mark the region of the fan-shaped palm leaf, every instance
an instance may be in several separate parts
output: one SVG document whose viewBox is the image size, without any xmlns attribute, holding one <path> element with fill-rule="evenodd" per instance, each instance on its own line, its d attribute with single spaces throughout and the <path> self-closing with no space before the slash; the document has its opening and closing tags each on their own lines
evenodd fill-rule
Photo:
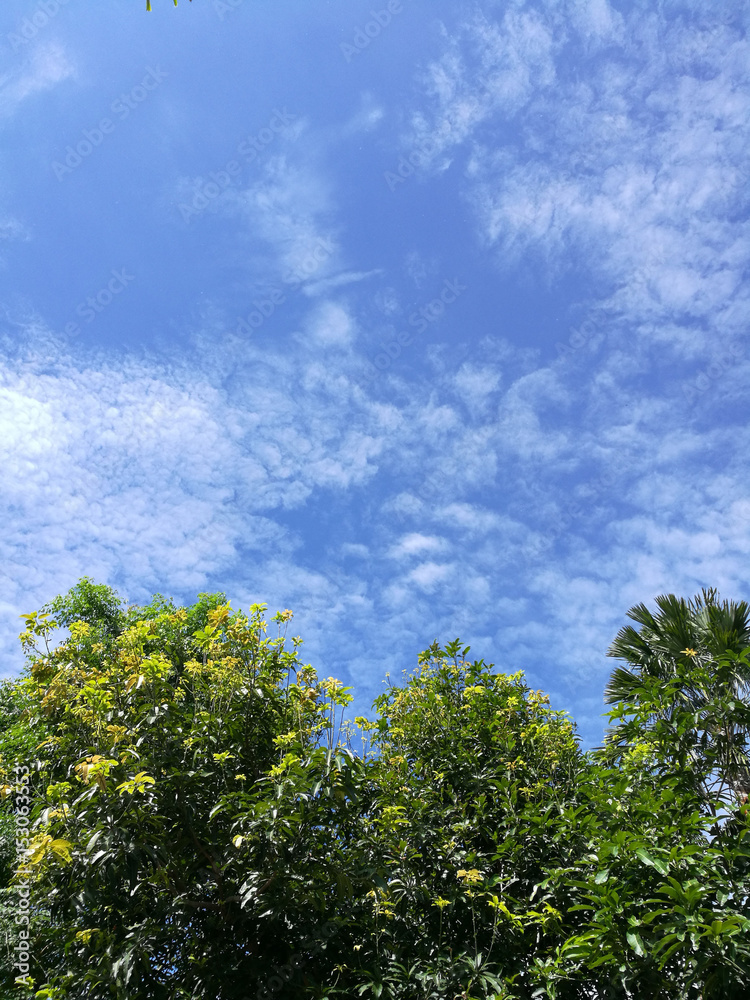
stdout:
<svg viewBox="0 0 750 1000">
<path fill-rule="evenodd" d="M 750 783 L 748 704 L 750 700 L 750 657 L 739 655 L 750 646 L 750 606 L 745 602 L 721 601 L 715 589 L 705 589 L 689 602 L 672 594 L 656 597 L 657 612 L 653 612 L 642 603 L 630 609 L 627 616 L 641 628 L 628 625 L 620 629 L 607 654 L 625 661 L 627 665 L 615 668 L 605 690 L 606 703 L 629 707 L 649 728 L 659 719 L 670 721 L 687 710 L 694 716 L 691 756 L 715 761 L 719 772 L 717 780 L 722 788 L 730 784 L 740 795 Z M 608 733 L 607 744 L 623 746 L 628 728 L 623 722 Z M 717 705 L 727 705 L 727 698 L 736 700 L 738 707 L 735 717 L 728 719 L 725 708 L 717 715 Z M 654 682 L 662 682 L 664 694 L 663 702 L 654 697 Z"/>
</svg>

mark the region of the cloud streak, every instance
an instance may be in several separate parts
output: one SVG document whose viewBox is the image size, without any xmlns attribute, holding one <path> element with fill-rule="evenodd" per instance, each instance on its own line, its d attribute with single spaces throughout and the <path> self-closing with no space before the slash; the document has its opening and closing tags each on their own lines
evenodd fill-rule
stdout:
<svg viewBox="0 0 750 1000">
<path fill-rule="evenodd" d="M 29 98 L 46 91 L 74 76 L 75 70 L 62 47 L 56 43 L 45 43 L 37 46 L 21 68 L 6 73 L 0 79 L 0 118 L 7 118 L 16 114 L 22 104 Z"/>
</svg>

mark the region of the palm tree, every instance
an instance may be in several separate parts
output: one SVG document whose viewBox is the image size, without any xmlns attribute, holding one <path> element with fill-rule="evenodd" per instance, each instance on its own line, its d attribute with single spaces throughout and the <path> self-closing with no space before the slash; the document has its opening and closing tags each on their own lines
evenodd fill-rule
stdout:
<svg viewBox="0 0 750 1000">
<path fill-rule="evenodd" d="M 608 655 L 624 660 L 629 665 L 615 668 L 605 690 L 605 701 L 643 710 L 644 682 L 652 691 L 663 684 L 664 700 L 649 698 L 651 726 L 659 720 L 671 721 L 680 713 L 690 712 L 698 721 L 690 734 L 692 759 L 714 762 L 719 798 L 728 785 L 740 799 L 750 794 L 750 758 L 748 751 L 750 723 L 750 607 L 747 602 L 720 601 L 717 591 L 711 587 L 689 601 L 670 594 L 656 597 L 657 612 L 653 613 L 642 603 L 628 610 L 628 617 L 641 626 L 639 631 L 631 625 L 623 626 L 608 651 Z M 622 744 L 626 728 L 618 725 L 607 739 L 609 744 Z M 721 721 L 717 726 L 715 708 L 722 702 Z"/>
</svg>

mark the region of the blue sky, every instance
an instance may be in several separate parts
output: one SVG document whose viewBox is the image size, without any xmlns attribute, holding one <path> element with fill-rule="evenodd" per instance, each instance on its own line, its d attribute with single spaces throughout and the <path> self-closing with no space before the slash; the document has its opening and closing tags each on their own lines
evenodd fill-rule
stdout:
<svg viewBox="0 0 750 1000">
<path fill-rule="evenodd" d="M 358 713 L 432 641 L 461 637 L 478 657 L 526 676 L 574 716 L 587 743 L 602 735 L 602 690 L 614 663 L 604 655 L 631 605 L 669 591 L 688 596 L 712 584 L 726 597 L 747 597 L 750 518 L 748 403 L 748 124 L 750 120 L 748 9 L 737 3 L 576 0 L 491 2 L 314 0 L 154 0 L 151 15 L 140 0 L 6 0 L 0 9 L 0 512 L 0 648 L 5 676 L 21 668 L 18 618 L 89 575 L 139 602 L 158 591 L 187 603 L 203 590 L 224 590 L 237 608 L 258 601 L 293 610 L 306 661 L 354 686 Z"/>
</svg>

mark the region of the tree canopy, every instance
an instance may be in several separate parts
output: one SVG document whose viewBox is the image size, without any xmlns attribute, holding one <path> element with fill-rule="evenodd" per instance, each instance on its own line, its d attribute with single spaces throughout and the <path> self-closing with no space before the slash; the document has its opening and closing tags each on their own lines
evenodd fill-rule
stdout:
<svg viewBox="0 0 750 1000">
<path fill-rule="evenodd" d="M 721 603 L 713 591 L 689 602 L 659 597 L 656 615 L 639 605 L 610 651 L 630 666 L 616 669 L 607 690 L 611 727 L 603 747 L 584 752 L 572 720 L 523 680 L 476 659 L 459 640 L 423 651 L 413 673 L 376 700 L 374 719 L 357 718 L 364 749 L 354 751 L 355 727 L 336 722 L 352 695 L 334 678 L 321 679 L 301 658 L 301 639 L 287 636 L 292 612 L 278 612 L 269 625 L 262 605 L 234 612 L 222 594 L 203 594 L 188 608 L 156 595 L 148 605 L 127 607 L 113 590 L 86 580 L 26 619 L 21 639 L 29 661 L 22 677 L 0 688 L 0 924 L 6 936 L 5 975 L 11 985 L 19 928 L 12 919 L 14 894 L 28 876 L 30 899 L 29 960 L 13 994 L 47 1000 L 285 997 L 482 998 L 744 998 L 750 969 L 750 815 L 742 783 L 748 725 L 747 606 Z M 30 839 L 16 857 L 13 831 L 22 792 L 18 766 L 28 772 Z"/>
</svg>

